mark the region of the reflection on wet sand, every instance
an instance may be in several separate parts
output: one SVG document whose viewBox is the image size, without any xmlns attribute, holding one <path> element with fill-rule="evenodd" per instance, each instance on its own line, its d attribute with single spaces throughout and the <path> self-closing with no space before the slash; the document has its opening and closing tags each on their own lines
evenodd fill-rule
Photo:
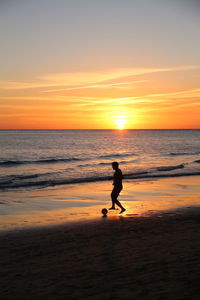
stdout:
<svg viewBox="0 0 200 300">
<path fill-rule="evenodd" d="M 108 208 L 110 204 L 110 200 L 111 182 L 98 182 L 78 185 L 64 186 L 57 188 L 50 188 L 34 190 L 7 192 L 1 193 L 0 198 L 1 207 L 0 220 L 0 230 L 22 227 L 39 226 L 83 221 L 90 220 L 100 220 L 102 217 L 102 208 Z M 143 216 L 145 217 L 154 215 L 171 214 L 175 213 L 178 214 L 182 212 L 184 208 L 198 206 L 200 205 L 200 197 L 199 176 L 194 177 L 170 178 L 160 180 L 135 182 L 131 180 L 124 182 L 124 188 L 119 198 L 121 202 L 126 209 L 126 212 L 119 216 L 120 209 L 109 211 L 104 220 L 115 220 L 121 218 L 135 218 Z"/>
</svg>

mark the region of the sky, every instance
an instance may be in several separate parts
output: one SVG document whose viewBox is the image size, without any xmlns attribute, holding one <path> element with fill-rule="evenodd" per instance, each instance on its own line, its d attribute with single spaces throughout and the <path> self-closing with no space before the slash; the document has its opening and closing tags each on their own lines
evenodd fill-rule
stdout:
<svg viewBox="0 0 200 300">
<path fill-rule="evenodd" d="M 0 36 L 1 40 L 0 59 L 0 129 L 146 129 L 200 128 L 200 37 L 199 33 L 200 23 L 200 0 L 194 0 L 41 0 L 0 0 Z"/>
</svg>

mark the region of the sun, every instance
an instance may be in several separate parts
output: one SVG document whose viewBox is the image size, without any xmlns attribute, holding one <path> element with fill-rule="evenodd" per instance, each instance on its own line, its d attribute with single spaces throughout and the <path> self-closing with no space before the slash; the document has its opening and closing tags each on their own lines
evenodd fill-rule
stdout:
<svg viewBox="0 0 200 300">
<path fill-rule="evenodd" d="M 112 117 L 113 123 L 112 127 L 114 124 L 115 129 L 120 130 L 124 130 L 126 127 L 128 122 L 128 118 L 127 114 L 117 114 Z"/>
<path fill-rule="evenodd" d="M 125 120 L 121 119 L 120 119 L 116 121 L 117 127 L 119 130 L 123 130 L 125 126 L 126 122 Z"/>
</svg>

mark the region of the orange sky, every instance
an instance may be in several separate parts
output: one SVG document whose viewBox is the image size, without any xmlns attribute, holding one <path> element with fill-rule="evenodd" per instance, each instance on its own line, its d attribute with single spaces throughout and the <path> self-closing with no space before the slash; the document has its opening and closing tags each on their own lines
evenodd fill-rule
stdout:
<svg viewBox="0 0 200 300">
<path fill-rule="evenodd" d="M 11 128 L 75 128 L 90 128 L 92 129 L 117 128 L 120 122 L 124 123 L 124 127 L 128 129 L 135 128 L 200 128 L 200 107 L 199 102 L 200 92 L 200 88 L 193 88 L 193 82 L 191 83 L 191 74 L 199 72 L 199 67 L 186 66 L 185 67 L 173 68 L 165 70 L 161 69 L 143 69 L 139 70 L 129 69 L 90 73 L 53 74 L 40 78 L 36 81 L 32 82 L 9 82 L 7 87 L 2 85 L 1 108 L 1 114 L 0 124 L 2 129 Z M 184 73 L 185 83 L 183 88 L 180 81 L 175 77 L 178 77 L 176 73 Z M 68 85 L 63 83 L 68 82 Z"/>
<path fill-rule="evenodd" d="M 0 14 L 0 30 L 3 35 L 2 43 L 3 47 L 1 55 L 2 67 L 0 71 L 0 129 L 111 129 L 122 127 L 127 129 L 200 128 L 200 44 L 198 28 L 199 19 L 195 13 L 195 4 L 187 7 L 180 1 L 164 3 L 160 0 L 139 1 L 135 0 L 131 1 L 126 0 L 118 3 L 112 0 L 108 3 L 104 0 L 98 2 L 89 0 L 85 0 L 85 5 L 79 0 L 80 6 L 67 2 L 57 3 L 41 2 L 37 0 L 31 1 L 27 4 L 20 0 L 17 4 L 5 5 Z M 36 13 L 38 16 L 37 23 L 35 17 Z"/>
</svg>

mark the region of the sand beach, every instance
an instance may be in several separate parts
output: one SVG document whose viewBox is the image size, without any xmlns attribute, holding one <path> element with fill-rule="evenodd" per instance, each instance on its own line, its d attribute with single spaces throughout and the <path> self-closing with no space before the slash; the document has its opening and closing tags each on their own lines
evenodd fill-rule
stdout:
<svg viewBox="0 0 200 300">
<path fill-rule="evenodd" d="M 51 207 L 51 221 L 48 222 L 49 210 L 39 209 L 35 213 L 36 209 L 27 211 L 24 206 L 24 213 L 8 217 L 7 230 L 4 221 L 0 236 L 0 253 L 1 267 L 0 276 L 1 288 L 0 295 L 2 299 L 53 299 L 198 299 L 200 290 L 199 284 L 200 274 L 200 226 L 200 203 L 198 182 L 200 177 L 190 177 L 163 179 L 154 181 L 132 182 L 125 182 L 124 194 L 121 195 L 121 200 L 128 210 L 120 217 L 117 211 L 110 213 L 105 219 L 99 214 L 101 206 L 110 205 L 109 201 L 83 206 L 82 210 L 85 215 L 76 216 L 73 220 L 67 217 L 66 208 Z M 97 183 L 92 186 L 84 186 L 85 200 L 91 199 L 100 189 L 102 192 L 101 197 L 107 193 L 108 183 Z M 37 224 L 32 221 L 37 214 L 36 220 L 43 215 L 44 220 Z M 21 222 L 26 214 L 26 221 L 31 215 L 30 224 Z M 81 191 L 76 187 L 77 195 L 81 196 Z M 67 211 L 76 214 L 73 207 Z M 60 219 L 65 213 L 66 220 Z M 59 197 L 61 198 L 62 193 L 60 188 Z M 54 189 L 54 202 L 56 202 Z M 97 197 L 96 201 L 101 201 Z"/>
</svg>

